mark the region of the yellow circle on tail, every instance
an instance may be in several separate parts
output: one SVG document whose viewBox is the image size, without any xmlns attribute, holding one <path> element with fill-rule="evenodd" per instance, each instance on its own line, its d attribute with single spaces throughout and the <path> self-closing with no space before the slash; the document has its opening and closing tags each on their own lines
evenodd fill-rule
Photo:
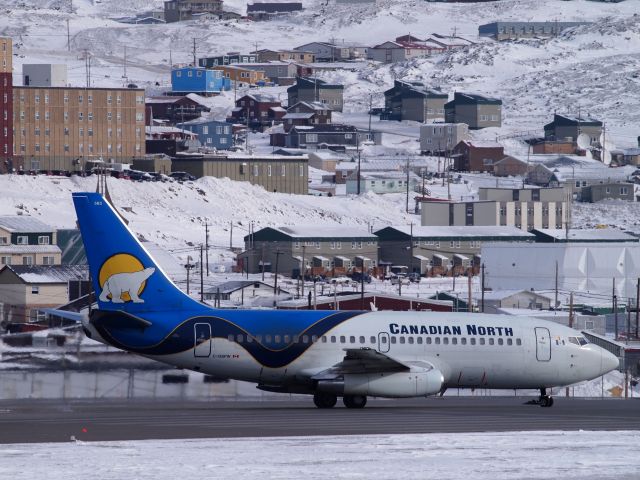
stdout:
<svg viewBox="0 0 640 480">
<path fill-rule="evenodd" d="M 99 276 L 99 283 L 101 288 L 104 288 L 104 284 L 112 275 L 120 273 L 130 273 L 144 270 L 143 264 L 135 257 L 129 254 L 116 254 L 105 261 L 100 269 Z M 131 299 L 128 292 L 124 292 L 121 297 L 122 300 L 126 302 L 131 301 Z M 146 280 L 141 284 L 137 294 L 141 295 L 146 285 Z M 111 293 L 107 296 L 111 299 Z"/>
</svg>

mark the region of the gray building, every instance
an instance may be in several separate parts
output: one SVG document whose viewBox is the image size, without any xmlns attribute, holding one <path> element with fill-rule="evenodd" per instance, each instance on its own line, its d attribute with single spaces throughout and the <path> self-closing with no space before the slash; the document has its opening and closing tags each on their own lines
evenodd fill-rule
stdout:
<svg viewBox="0 0 640 480">
<path fill-rule="evenodd" d="M 411 120 L 421 122 L 440 120 L 444 120 L 444 112 L 445 104 L 448 99 L 448 95 L 438 90 L 426 88 L 422 83 L 416 82 L 406 82 L 395 80 L 392 88 L 384 92 L 385 98 L 385 118 L 391 120 Z"/>
<path fill-rule="evenodd" d="M 378 261 L 378 238 L 366 228 L 297 226 L 296 227 L 264 228 L 244 237 L 245 249 L 238 257 L 239 267 L 250 273 L 258 273 L 262 271 L 275 272 L 278 262 L 278 273 L 296 278 L 303 270 L 307 274 L 336 276 L 345 274 L 354 268 L 370 269 L 376 266 Z"/>
<path fill-rule="evenodd" d="M 22 69 L 22 78 L 24 86 L 41 87 L 65 87 L 68 85 L 67 74 L 67 64 L 23 64 Z"/>
<path fill-rule="evenodd" d="M 307 195 L 308 191 L 308 156 L 250 155 L 204 155 L 190 154 L 185 156 L 178 156 L 172 159 L 172 171 L 185 171 L 198 178 L 205 176 L 220 178 L 228 178 L 235 181 L 245 181 L 255 185 L 259 185 L 271 192 L 276 192 Z"/>
<path fill-rule="evenodd" d="M 276 19 L 303 10 L 302 3 L 300 2 L 257 2 L 253 4 L 247 4 L 247 16 L 252 20 L 256 21 Z"/>
<path fill-rule="evenodd" d="M 490 127 L 501 127 L 502 100 L 475 94 L 470 94 L 459 92 L 455 92 L 453 100 L 445 104 L 445 121 L 449 123 L 466 123 L 470 129 L 478 129 Z"/>
<path fill-rule="evenodd" d="M 360 134 L 355 126 L 336 124 L 318 124 L 307 126 L 293 126 L 285 136 L 285 147 L 292 148 L 306 148 L 311 149 L 326 148 L 340 150 L 357 147 L 360 140 L 364 140 L 364 134 Z"/>
<path fill-rule="evenodd" d="M 516 22 L 507 21 L 503 22 L 494 22 L 479 26 L 479 36 L 490 37 L 499 40 L 505 40 L 523 38 L 533 38 L 558 36 L 563 31 L 569 28 L 589 24 L 589 22 L 564 22 L 560 21 L 544 22 Z"/>
<path fill-rule="evenodd" d="M 297 73 L 297 68 L 294 63 L 286 62 L 278 62 L 274 61 L 274 62 L 243 64 L 243 67 L 247 69 L 263 71 L 266 77 L 268 77 L 269 81 L 279 84 L 283 83 L 287 84 L 291 84 Z M 286 78 L 288 81 L 285 82 Z"/>
<path fill-rule="evenodd" d="M 545 138 L 552 140 L 561 140 L 570 139 L 575 142 L 577 141 L 579 136 L 584 135 L 588 136 L 590 145 L 599 144 L 603 126 L 603 122 L 592 118 L 579 116 L 575 117 L 567 115 L 554 114 L 554 120 L 544 126 Z"/>
<path fill-rule="evenodd" d="M 551 298 L 545 295 L 528 290 L 498 290 L 496 291 L 485 291 L 483 296 L 484 300 L 484 313 L 498 313 L 499 309 L 506 308 L 510 308 L 536 310 L 549 310 L 552 302 Z"/>
<path fill-rule="evenodd" d="M 379 239 L 381 264 L 407 267 L 409 271 L 428 276 L 478 274 L 482 244 L 486 242 L 532 242 L 535 237 L 531 234 L 512 227 L 480 227 L 474 226 L 430 227 L 390 226 L 374 232 Z"/>
<path fill-rule="evenodd" d="M 510 226 L 525 230 L 531 230 L 535 228 L 545 228 L 558 229 L 563 228 L 566 222 L 566 194 L 564 188 L 542 189 L 516 189 L 480 188 L 479 201 L 459 202 L 447 202 L 427 201 L 421 202 L 421 225 L 426 226 Z"/>
<path fill-rule="evenodd" d="M 164 18 L 167 23 L 188 20 L 195 18 L 202 14 L 218 14 L 222 13 L 223 0 L 168 0 L 164 2 Z"/>
<path fill-rule="evenodd" d="M 632 183 L 624 183 L 607 183 L 587 186 L 581 189 L 580 200 L 583 202 L 594 203 L 605 200 L 614 200 L 635 201 L 634 187 L 636 186 Z"/>
<path fill-rule="evenodd" d="M 420 146 L 421 152 L 429 154 L 434 153 L 451 151 L 458 143 L 469 139 L 469 134 L 468 125 L 463 123 L 434 123 L 432 124 L 424 125 L 420 127 Z"/>
<path fill-rule="evenodd" d="M 311 42 L 294 48 L 293 50 L 313 53 L 317 62 L 336 62 L 349 60 L 351 56 L 351 49 L 347 46 L 340 46 L 326 42 Z"/>
<path fill-rule="evenodd" d="M 377 194 L 394 193 L 399 193 L 407 191 L 407 187 L 413 193 L 420 181 L 420 177 L 410 171 L 408 180 L 406 173 L 401 171 L 393 171 L 370 172 L 360 171 L 360 193 L 372 192 Z M 358 174 L 356 170 L 348 176 L 346 182 L 346 194 L 358 194 Z"/>
<path fill-rule="evenodd" d="M 342 112 L 343 108 L 343 93 L 344 89 L 343 85 L 331 84 L 317 78 L 299 77 L 295 84 L 287 89 L 288 97 L 288 105 L 292 106 L 302 101 L 309 102 L 320 102 L 326 105 L 334 111 Z"/>
</svg>

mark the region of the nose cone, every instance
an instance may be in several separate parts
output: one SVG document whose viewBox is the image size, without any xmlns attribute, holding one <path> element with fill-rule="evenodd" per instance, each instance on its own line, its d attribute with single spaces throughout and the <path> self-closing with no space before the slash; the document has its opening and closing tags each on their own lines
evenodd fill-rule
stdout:
<svg viewBox="0 0 640 480">
<path fill-rule="evenodd" d="M 607 373 L 619 367 L 619 359 L 614 355 L 607 350 L 601 349 L 602 358 L 601 362 L 602 370 L 602 374 Z"/>
</svg>

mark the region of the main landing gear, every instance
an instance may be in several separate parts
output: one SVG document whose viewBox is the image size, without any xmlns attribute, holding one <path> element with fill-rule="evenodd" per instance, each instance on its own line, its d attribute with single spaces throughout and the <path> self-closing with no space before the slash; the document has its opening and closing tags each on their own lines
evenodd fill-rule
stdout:
<svg viewBox="0 0 640 480">
<path fill-rule="evenodd" d="M 546 394 L 546 388 L 541 388 L 540 391 L 540 398 L 539 396 L 538 404 L 542 407 L 549 407 L 553 406 L 554 401 L 552 396 Z"/>
<path fill-rule="evenodd" d="M 319 408 L 324 409 L 333 408 L 337 402 L 337 396 L 329 393 L 319 392 L 314 395 L 314 404 Z M 367 402 L 367 397 L 363 395 L 345 395 L 343 398 L 344 407 L 356 409 L 364 408 Z"/>
</svg>

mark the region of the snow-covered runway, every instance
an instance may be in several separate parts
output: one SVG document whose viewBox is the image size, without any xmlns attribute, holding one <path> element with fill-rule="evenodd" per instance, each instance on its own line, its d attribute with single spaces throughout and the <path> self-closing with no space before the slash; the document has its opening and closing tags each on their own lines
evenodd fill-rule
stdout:
<svg viewBox="0 0 640 480">
<path fill-rule="evenodd" d="M 640 463 L 637 459 L 638 431 L 610 432 L 579 431 L 575 432 L 557 432 L 538 432 L 306 437 L 137 441 L 117 442 L 34 444 L 20 444 L 0 447 L 0 477 L 14 480 L 44 478 L 49 480 L 89 478 L 93 480 L 202 478 L 317 479 L 501 479 L 553 479 L 562 478 L 591 479 L 636 479 L 640 477 Z"/>
</svg>

